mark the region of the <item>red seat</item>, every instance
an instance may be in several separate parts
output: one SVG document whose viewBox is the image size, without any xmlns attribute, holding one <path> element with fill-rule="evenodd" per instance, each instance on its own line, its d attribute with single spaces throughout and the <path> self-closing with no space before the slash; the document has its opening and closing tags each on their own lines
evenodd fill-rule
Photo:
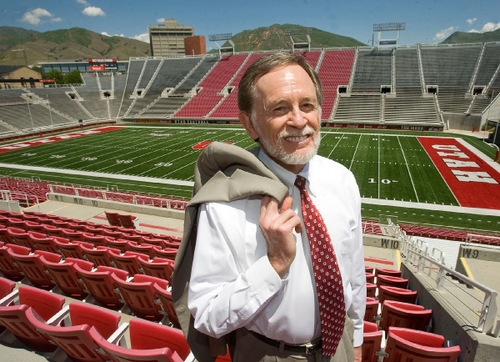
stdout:
<svg viewBox="0 0 500 362">
<path fill-rule="evenodd" d="M 390 269 L 380 268 L 375 268 L 375 276 L 384 275 L 388 275 L 397 277 L 401 277 L 402 272 L 399 270 Z"/>
<path fill-rule="evenodd" d="M 122 297 L 134 315 L 138 317 L 156 321 L 162 320 L 163 316 L 160 312 L 162 306 L 156 303 L 158 295 L 154 285 L 158 285 L 160 288 L 167 289 L 168 282 L 164 280 L 141 274 L 135 274 L 133 281 L 127 281 L 113 275 L 113 277 Z"/>
<path fill-rule="evenodd" d="M 113 240 L 112 238 L 102 235 L 93 235 L 87 232 L 86 232 L 84 233 L 83 234 L 83 241 L 91 244 L 95 247 L 100 246 L 108 246 L 109 240 Z"/>
<path fill-rule="evenodd" d="M 393 300 L 408 303 L 416 303 L 417 293 L 418 292 L 410 290 L 401 288 L 386 286 L 381 286 L 379 289 L 378 298 L 379 302 L 383 304 L 384 300 Z"/>
<path fill-rule="evenodd" d="M 28 255 L 31 250 L 25 247 L 13 244 L 6 244 L 0 247 L 0 272 L 9 279 L 18 281 L 24 278 L 24 275 L 20 271 L 14 264 L 14 260 L 8 250 L 13 250 L 16 254 L 21 255 Z"/>
<path fill-rule="evenodd" d="M 108 221 L 109 225 L 114 226 L 121 226 L 121 223 L 119 218 L 119 214 L 115 212 L 111 212 L 105 211 L 105 214 Z"/>
<path fill-rule="evenodd" d="M 104 353 L 100 352 L 99 347 L 96 343 L 94 337 L 98 338 L 100 336 L 108 338 L 118 329 L 118 325 L 121 318 L 119 313 L 85 303 L 78 302 L 69 303 L 69 317 L 71 325 L 59 326 L 52 326 L 47 324 L 42 321 L 34 322 L 36 328 L 64 351 L 72 360 L 90 362 L 105 361 L 110 358 Z"/>
<path fill-rule="evenodd" d="M 130 320 L 129 324 L 130 342 L 130 348 L 122 347 L 107 341 L 102 337 L 96 340 L 100 347 L 111 357 L 113 361 L 122 362 L 144 361 L 173 362 L 184 361 L 190 353 L 190 349 L 184 336 L 180 330 L 163 325 L 135 318 Z"/>
<path fill-rule="evenodd" d="M 78 264 L 79 268 L 90 272 L 93 267 L 92 263 L 80 259 L 66 258 L 63 263 L 55 263 L 47 260 L 42 256 L 41 260 L 44 264 L 46 269 L 57 286 L 61 289 L 62 293 L 73 298 L 82 299 L 86 297 L 88 293 L 76 270 L 73 265 Z"/>
<path fill-rule="evenodd" d="M 139 220 L 137 216 L 121 214 L 118 214 L 118 216 L 120 223 L 122 227 L 132 229 L 136 229 L 138 224 Z"/>
<path fill-rule="evenodd" d="M 366 282 L 368 283 L 372 283 L 372 285 L 375 281 L 375 276 L 374 274 L 366 273 L 365 272 L 366 278 Z"/>
<path fill-rule="evenodd" d="M 399 361 L 418 362 L 430 362 L 434 361 L 445 362 L 456 362 L 460 354 L 460 346 L 443 347 L 444 341 L 444 337 L 432 333 L 404 328 L 390 327 L 385 350 L 388 356 L 384 361 L 387 362 Z"/>
<path fill-rule="evenodd" d="M 37 288 L 21 285 L 14 293 L 18 293 L 19 304 L 0 306 L 0 323 L 8 329 L 18 339 L 31 348 L 42 351 L 53 351 L 56 347 L 48 341 L 46 337 L 39 333 L 26 314 L 31 311 L 32 316 L 34 310 L 40 319 L 47 321 L 63 308 L 65 298 L 56 294 Z"/>
<path fill-rule="evenodd" d="M 370 322 L 364 321 L 364 328 L 363 337 L 362 352 L 363 362 L 376 362 L 378 359 L 378 355 L 375 353 L 381 351 L 381 346 L 382 340 L 384 336 L 384 331 L 378 330 L 377 324 Z"/>
<path fill-rule="evenodd" d="M 83 231 L 79 231 L 66 228 L 62 228 L 60 232 L 60 236 L 68 239 L 74 241 L 78 240 L 79 241 L 87 241 L 85 240 L 84 239 L 84 233 Z"/>
<path fill-rule="evenodd" d="M 121 253 L 123 253 L 129 250 L 129 240 L 123 239 L 113 239 L 109 238 L 109 239 L 107 242 L 107 246 L 113 248 L 120 250 Z"/>
<path fill-rule="evenodd" d="M 22 254 L 17 254 L 14 250 L 10 249 L 9 252 L 17 268 L 25 277 L 29 279 L 34 286 L 44 289 L 52 289 L 55 285 L 50 275 L 46 273 L 45 265 L 41 260 L 42 255 L 45 259 L 57 264 L 61 259 L 61 255 L 44 251 L 35 250 L 33 254 L 26 255 Z"/>
<path fill-rule="evenodd" d="M 122 299 L 119 293 L 115 292 L 116 285 L 115 280 L 112 276 L 113 273 L 119 278 L 123 280 L 127 280 L 128 272 L 118 269 L 99 265 L 95 271 L 88 271 L 81 268 L 75 263 L 74 267 L 84 283 L 86 288 L 96 301 L 106 307 L 114 309 L 120 309 L 123 305 Z"/>
<path fill-rule="evenodd" d="M 92 244 L 87 243 L 79 241 L 75 241 L 69 242 L 69 240 L 64 238 L 54 237 L 54 240 L 58 248 L 59 252 L 63 257 L 67 258 L 71 258 L 84 259 L 83 254 L 82 247 L 93 248 Z"/>
<path fill-rule="evenodd" d="M 2 277 L 0 277 L 0 299 L 4 298 L 6 296 L 11 293 L 14 289 L 16 285 L 17 284 L 13 281 Z"/>
<path fill-rule="evenodd" d="M 8 227 L 6 230 L 7 233 L 8 243 L 14 244 L 26 247 L 31 249 L 32 251 L 34 248 L 34 246 L 31 241 L 26 231 L 22 229 L 13 227 Z"/>
<path fill-rule="evenodd" d="M 381 315 L 380 328 L 387 332 L 390 326 L 394 327 L 409 328 L 419 330 L 426 330 L 427 325 L 428 326 L 432 316 L 432 309 L 426 310 L 423 306 L 410 303 L 406 303 L 389 300 L 383 302 Z"/>
<path fill-rule="evenodd" d="M 147 255 L 152 258 L 152 257 L 156 256 L 155 251 L 156 250 L 154 245 L 146 243 L 138 244 L 131 241 L 129 243 L 129 250 Z"/>
<path fill-rule="evenodd" d="M 371 297 L 367 297 L 366 300 L 366 307 L 364 319 L 365 321 L 372 322 L 374 321 L 374 317 L 378 315 L 378 313 L 379 301 Z"/>
<path fill-rule="evenodd" d="M 157 284 L 155 284 L 155 288 L 158 294 L 159 299 L 162 305 L 163 312 L 165 313 L 174 327 L 180 328 L 180 326 L 177 315 L 175 310 L 171 292 Z"/>
<path fill-rule="evenodd" d="M 172 280 L 172 275 L 174 266 L 174 262 L 170 259 L 158 258 L 154 258 L 151 260 L 139 259 L 139 264 L 140 262 L 144 274 L 148 275 L 162 279 L 167 280 L 171 286 Z"/>
<path fill-rule="evenodd" d="M 148 256 L 141 253 L 134 252 L 130 251 L 126 251 L 125 253 L 121 254 L 109 253 L 113 266 L 119 269 L 125 270 L 131 275 L 138 274 L 142 273 L 141 266 L 138 259 L 148 260 Z"/>
<path fill-rule="evenodd" d="M 376 281 L 377 287 L 383 286 L 382 285 L 395 287 L 402 288 L 406 288 L 408 284 L 408 279 L 387 275 L 380 274 L 377 278 L 377 283 Z"/>
<path fill-rule="evenodd" d="M 377 288 L 376 284 L 368 283 L 367 281 L 366 285 L 367 291 L 367 297 L 375 298 L 375 296 Z"/>
<path fill-rule="evenodd" d="M 374 272 L 374 267 L 365 266 L 365 272 L 371 274 L 375 273 Z"/>
<path fill-rule="evenodd" d="M 111 248 L 104 246 L 99 246 L 95 248 L 89 248 L 82 246 L 82 252 L 85 259 L 91 262 L 96 266 L 113 266 L 111 262 L 110 253 L 120 254 L 120 251 L 117 249 Z"/>
<path fill-rule="evenodd" d="M 157 248 L 156 250 L 155 248 L 155 256 L 172 260 L 175 260 L 176 254 L 177 256 L 178 249 L 173 248 L 169 248 L 161 249 Z"/>
</svg>

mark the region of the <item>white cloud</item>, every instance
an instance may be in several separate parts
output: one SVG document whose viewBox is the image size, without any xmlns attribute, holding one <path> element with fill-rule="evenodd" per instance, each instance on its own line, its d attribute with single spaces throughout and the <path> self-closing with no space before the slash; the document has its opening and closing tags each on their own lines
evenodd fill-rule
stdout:
<svg viewBox="0 0 500 362">
<path fill-rule="evenodd" d="M 158 18 L 157 21 L 157 23 L 164 23 L 165 22 L 165 18 Z"/>
<path fill-rule="evenodd" d="M 104 31 L 99 34 L 110 37 L 115 36 L 124 37 L 124 34 L 115 34 L 111 35 Z"/>
<path fill-rule="evenodd" d="M 48 11 L 48 10 L 41 8 L 37 8 L 35 9 L 24 13 L 23 17 L 21 21 L 27 22 L 33 25 L 38 25 L 42 22 L 42 18 L 46 17 L 49 18 L 53 18 L 53 14 Z M 59 18 L 54 18 L 57 19 L 61 19 Z"/>
<path fill-rule="evenodd" d="M 435 34 L 434 40 L 441 41 L 445 39 L 458 29 L 458 27 L 451 26 L 451 27 L 442 30 Z"/>
<path fill-rule="evenodd" d="M 147 32 L 145 33 L 139 34 L 132 37 L 132 39 L 138 40 L 146 43 L 150 43 L 149 33 Z"/>
<path fill-rule="evenodd" d="M 470 25 L 471 25 L 477 21 L 477 17 L 473 17 L 475 18 L 470 18 L 465 21 Z"/>
<path fill-rule="evenodd" d="M 498 29 L 500 29 L 500 23 L 487 22 L 484 26 L 483 26 L 481 30 L 473 29 L 469 30 L 470 33 L 481 33 L 494 31 Z"/>
<path fill-rule="evenodd" d="M 101 8 L 92 6 L 87 6 L 82 12 L 82 14 L 89 16 L 104 16 L 106 15 L 104 11 Z"/>
<path fill-rule="evenodd" d="M 76 0 L 76 2 L 85 6 L 87 6 L 90 4 L 85 0 Z"/>
<path fill-rule="evenodd" d="M 63 19 L 59 17 L 55 18 L 50 19 L 51 22 L 59 22 L 63 21 Z"/>
</svg>

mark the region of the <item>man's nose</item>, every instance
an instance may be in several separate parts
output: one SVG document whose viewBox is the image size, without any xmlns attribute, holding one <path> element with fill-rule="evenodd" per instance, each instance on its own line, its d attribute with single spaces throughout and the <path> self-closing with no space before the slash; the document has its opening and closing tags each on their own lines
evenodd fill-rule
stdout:
<svg viewBox="0 0 500 362">
<path fill-rule="evenodd" d="M 307 120 L 304 116 L 303 112 L 301 111 L 299 107 L 294 107 L 291 112 L 290 115 L 289 119 L 288 124 L 296 128 L 302 128 L 307 124 Z"/>
</svg>

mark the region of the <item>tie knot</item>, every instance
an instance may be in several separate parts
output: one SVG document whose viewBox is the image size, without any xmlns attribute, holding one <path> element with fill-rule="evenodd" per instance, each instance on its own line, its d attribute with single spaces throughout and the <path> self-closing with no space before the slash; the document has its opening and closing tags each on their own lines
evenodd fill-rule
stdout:
<svg viewBox="0 0 500 362">
<path fill-rule="evenodd" d="M 305 178 L 301 176 L 297 176 L 295 183 L 295 186 L 301 191 L 305 190 L 306 184 L 306 180 Z"/>
</svg>

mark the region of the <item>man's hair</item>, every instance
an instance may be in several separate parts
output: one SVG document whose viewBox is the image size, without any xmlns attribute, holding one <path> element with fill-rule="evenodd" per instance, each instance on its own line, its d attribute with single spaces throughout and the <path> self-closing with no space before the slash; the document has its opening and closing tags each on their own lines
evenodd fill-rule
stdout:
<svg viewBox="0 0 500 362">
<path fill-rule="evenodd" d="M 301 66 L 306 72 L 312 81 L 315 87 L 318 105 L 321 105 L 323 100 L 323 96 L 321 84 L 318 76 L 310 64 L 305 59 L 303 56 L 291 53 L 279 52 L 267 55 L 257 60 L 249 66 L 239 83 L 238 96 L 238 107 L 240 111 L 244 111 L 251 114 L 256 95 L 256 83 L 260 77 L 268 73 L 276 68 L 295 64 Z"/>
</svg>

